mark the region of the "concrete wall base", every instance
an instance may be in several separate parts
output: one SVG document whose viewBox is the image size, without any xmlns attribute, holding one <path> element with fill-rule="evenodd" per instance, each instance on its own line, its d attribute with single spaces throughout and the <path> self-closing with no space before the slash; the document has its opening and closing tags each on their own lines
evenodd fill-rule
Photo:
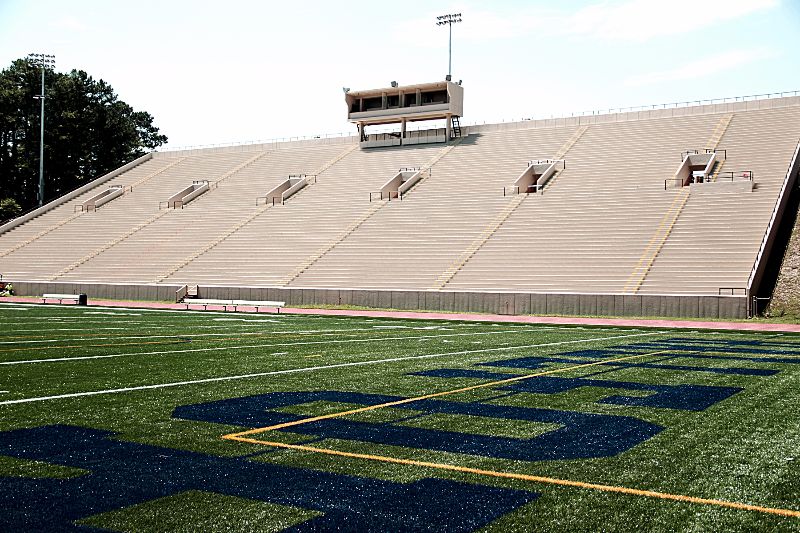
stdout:
<svg viewBox="0 0 800 533">
<path fill-rule="evenodd" d="M 287 306 L 357 306 L 377 308 L 519 315 L 525 314 L 546 315 L 652 317 L 728 319 L 747 318 L 747 302 L 745 296 L 649 295 L 614 294 L 489 292 L 404 290 L 337 289 L 264 287 L 199 286 L 199 296 L 205 298 L 287 301 Z M 44 293 L 86 293 L 90 299 L 175 301 L 175 294 L 181 285 L 149 284 L 119 284 L 12 281 L 16 295 L 39 296 Z"/>
</svg>

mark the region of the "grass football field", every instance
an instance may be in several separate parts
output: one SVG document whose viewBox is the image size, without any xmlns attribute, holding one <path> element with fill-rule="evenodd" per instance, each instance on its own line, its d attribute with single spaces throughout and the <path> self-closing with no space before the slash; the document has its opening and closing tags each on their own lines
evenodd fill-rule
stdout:
<svg viewBox="0 0 800 533">
<path fill-rule="evenodd" d="M 800 531 L 800 336 L 668 329 L 548 326 L 524 324 L 155 310 L 0 304 L 0 530 L 5 531 L 634 531 Z"/>
</svg>

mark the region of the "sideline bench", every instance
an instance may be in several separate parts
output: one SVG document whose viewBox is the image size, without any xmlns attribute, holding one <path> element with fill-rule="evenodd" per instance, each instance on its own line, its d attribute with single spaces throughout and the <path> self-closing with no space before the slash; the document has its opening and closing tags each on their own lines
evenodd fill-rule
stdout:
<svg viewBox="0 0 800 533">
<path fill-rule="evenodd" d="M 240 307 L 254 307 L 258 313 L 261 307 L 277 308 L 277 312 L 280 313 L 280 309 L 285 306 L 285 301 L 264 301 L 242 300 L 208 299 L 187 299 L 182 302 L 186 305 L 188 311 L 192 305 L 202 306 L 204 311 L 209 306 L 221 306 L 225 312 L 231 308 L 234 312 Z"/>
<path fill-rule="evenodd" d="M 59 305 L 65 301 L 73 301 L 78 304 L 86 305 L 86 295 L 82 294 L 43 294 L 41 298 L 42 303 L 47 303 L 48 300 L 58 300 Z"/>
</svg>

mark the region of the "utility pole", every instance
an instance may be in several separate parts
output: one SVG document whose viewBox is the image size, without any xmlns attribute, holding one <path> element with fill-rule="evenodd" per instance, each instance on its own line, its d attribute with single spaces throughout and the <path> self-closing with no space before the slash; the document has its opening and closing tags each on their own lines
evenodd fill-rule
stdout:
<svg viewBox="0 0 800 533">
<path fill-rule="evenodd" d="M 33 65 L 41 68 L 41 95 L 37 95 L 33 98 L 41 100 L 40 125 L 40 147 L 38 204 L 41 208 L 44 202 L 44 128 L 45 106 L 45 72 L 46 70 L 55 68 L 55 56 L 48 54 L 41 54 L 33 53 L 28 55 L 28 61 Z"/>
</svg>

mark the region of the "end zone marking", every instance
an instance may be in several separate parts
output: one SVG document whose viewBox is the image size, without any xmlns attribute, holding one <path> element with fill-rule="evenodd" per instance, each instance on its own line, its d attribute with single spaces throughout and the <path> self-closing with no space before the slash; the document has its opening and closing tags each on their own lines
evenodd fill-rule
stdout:
<svg viewBox="0 0 800 533">
<path fill-rule="evenodd" d="M 573 370 L 601 365 L 608 363 L 667 353 L 668 349 L 644 354 L 632 355 L 619 357 L 540 372 L 498 380 L 465 387 L 423 395 L 415 397 L 338 412 L 273 425 L 225 435 L 221 438 L 228 439 L 296 426 L 328 419 L 341 417 L 414 402 L 493 386 L 520 381 L 546 375 L 565 372 Z"/>
<path fill-rule="evenodd" d="M 291 444 L 239 437 L 232 435 L 224 435 L 223 439 L 253 444 L 257 444 L 300 451 L 320 453 L 329 455 L 413 466 L 495 477 L 535 482 L 563 486 L 626 494 L 631 495 L 697 504 L 702 504 L 741 510 L 746 510 L 795 518 L 800 518 L 800 511 L 767 507 L 723 500 L 705 498 L 618 486 L 562 479 L 509 472 L 486 470 L 462 466 L 367 454 L 340 451 L 303 445 Z"/>
</svg>

